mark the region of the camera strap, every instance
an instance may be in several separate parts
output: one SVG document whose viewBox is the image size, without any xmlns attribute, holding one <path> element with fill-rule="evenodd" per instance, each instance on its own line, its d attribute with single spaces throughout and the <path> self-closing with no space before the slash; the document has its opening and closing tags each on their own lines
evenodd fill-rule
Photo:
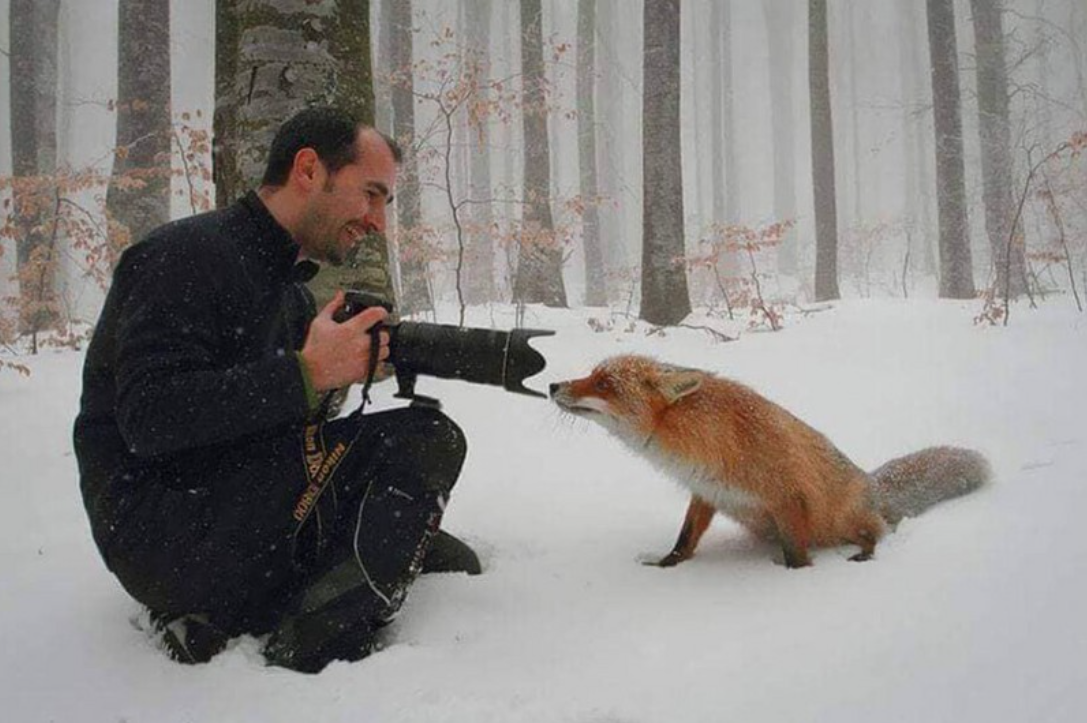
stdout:
<svg viewBox="0 0 1087 723">
<path fill-rule="evenodd" d="M 317 502 L 328 486 L 344 457 L 358 439 L 359 433 L 345 443 L 341 440 L 331 449 L 327 449 L 323 433 L 330 395 L 321 406 L 320 411 L 303 430 L 302 453 L 306 477 L 306 486 L 296 505 L 292 516 L 297 524 L 294 535 L 295 539 L 311 515 L 317 508 Z M 369 392 L 375 376 L 378 363 L 378 352 L 369 355 L 367 374 L 362 391 L 362 401 L 356 413 L 361 416 L 366 405 L 371 402 Z M 369 330 L 372 350 L 380 350 L 380 330 L 378 325 Z M 317 523 L 320 527 L 320 515 Z"/>
<path fill-rule="evenodd" d="M 370 328 L 369 333 L 371 342 L 370 347 L 370 352 L 368 360 L 368 370 L 362 391 L 362 401 L 358 411 L 361 414 L 366 404 L 371 403 L 369 392 L 373 382 L 379 362 L 380 342 L 380 332 L 381 324 L 377 324 Z"/>
<path fill-rule="evenodd" d="M 291 538 L 292 558 L 298 563 L 298 542 L 299 536 L 311 516 L 315 517 L 317 525 L 315 543 L 318 550 L 323 546 L 324 540 L 322 515 L 318 503 L 343 460 L 353 444 L 353 439 L 349 444 L 339 440 L 331 449 L 327 448 L 323 432 L 325 419 L 314 419 L 304 427 L 302 438 L 302 453 L 305 476 L 305 486 L 294 507 L 292 517 L 296 525 Z M 333 493 L 333 510 L 336 506 L 335 491 Z"/>
</svg>

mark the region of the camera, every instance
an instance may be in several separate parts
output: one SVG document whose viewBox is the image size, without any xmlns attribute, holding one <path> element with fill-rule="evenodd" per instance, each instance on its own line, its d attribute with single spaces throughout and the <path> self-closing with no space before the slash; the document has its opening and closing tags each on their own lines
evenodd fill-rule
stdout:
<svg viewBox="0 0 1087 723">
<path fill-rule="evenodd" d="M 377 325 L 389 334 L 389 361 L 395 369 L 398 386 L 396 397 L 430 404 L 437 401 L 415 394 L 414 388 L 418 375 L 424 375 L 503 387 L 507 391 L 544 398 L 546 394 L 524 387 L 524 380 L 542 371 L 546 365 L 545 358 L 528 344 L 530 338 L 555 334 L 549 330 L 518 329 L 503 331 L 420 322 L 406 321 Z M 369 308 L 380 306 L 392 314 L 393 306 L 379 296 L 366 292 L 351 290 L 345 292 L 345 302 L 332 317 L 341 323 Z"/>
</svg>

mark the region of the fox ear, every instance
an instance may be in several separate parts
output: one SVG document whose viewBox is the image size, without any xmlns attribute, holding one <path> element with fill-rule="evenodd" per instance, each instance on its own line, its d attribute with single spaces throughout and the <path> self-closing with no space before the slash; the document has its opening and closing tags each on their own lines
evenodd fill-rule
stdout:
<svg viewBox="0 0 1087 723">
<path fill-rule="evenodd" d="M 657 381 L 657 388 L 670 405 L 682 398 L 698 390 L 703 382 L 703 374 L 695 370 L 678 370 L 668 371 L 661 375 Z"/>
</svg>

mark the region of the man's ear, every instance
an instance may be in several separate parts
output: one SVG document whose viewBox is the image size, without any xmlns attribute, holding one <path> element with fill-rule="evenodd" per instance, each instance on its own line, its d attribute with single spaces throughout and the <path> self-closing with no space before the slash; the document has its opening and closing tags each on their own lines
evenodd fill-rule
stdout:
<svg viewBox="0 0 1087 723">
<path fill-rule="evenodd" d="M 682 398 L 697 391 L 703 382 L 703 373 L 696 370 L 677 369 L 667 371 L 661 374 L 657 380 L 656 385 L 658 390 L 665 398 L 669 404 L 673 404 Z"/>
<path fill-rule="evenodd" d="M 316 151 L 311 148 L 302 148 L 295 154 L 291 174 L 304 190 L 310 190 L 322 187 L 324 183 L 323 175 L 325 170 Z"/>
</svg>

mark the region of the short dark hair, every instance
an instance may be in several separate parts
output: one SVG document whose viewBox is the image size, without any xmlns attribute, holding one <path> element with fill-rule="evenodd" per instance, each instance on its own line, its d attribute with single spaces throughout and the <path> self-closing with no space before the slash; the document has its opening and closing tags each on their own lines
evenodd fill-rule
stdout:
<svg viewBox="0 0 1087 723">
<path fill-rule="evenodd" d="M 375 128 L 375 132 L 384 140 L 392 155 L 395 163 L 399 165 L 403 162 L 403 152 L 400 146 L 394 138 L 387 134 Z"/>
<path fill-rule="evenodd" d="M 302 148 L 313 148 L 329 173 L 333 173 L 345 166 L 357 161 L 356 137 L 362 125 L 354 116 L 340 109 L 329 107 L 312 107 L 301 111 L 284 123 L 277 132 L 269 149 L 267 165 L 261 185 L 272 186 L 281 186 L 286 183 L 296 155 Z"/>
</svg>

